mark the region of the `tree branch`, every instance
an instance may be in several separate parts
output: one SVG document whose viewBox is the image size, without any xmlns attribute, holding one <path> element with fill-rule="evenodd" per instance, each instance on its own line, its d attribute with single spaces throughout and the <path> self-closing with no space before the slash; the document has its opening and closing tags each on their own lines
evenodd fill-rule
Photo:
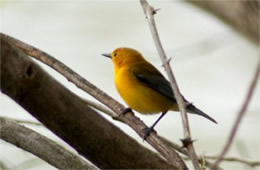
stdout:
<svg viewBox="0 0 260 170">
<path fill-rule="evenodd" d="M 244 103 L 241 108 L 235 121 L 229 136 L 227 141 L 222 151 L 212 167 L 211 168 L 213 169 L 221 162 L 225 155 L 228 151 L 232 143 L 236 133 L 240 124 L 242 119 L 244 116 L 246 112 L 246 110 L 253 95 L 254 90 L 256 86 L 259 77 L 260 67 L 260 63 L 259 61 L 252 81 L 246 96 Z"/>
<path fill-rule="evenodd" d="M 191 135 L 189 125 L 188 118 L 186 110 L 186 104 L 185 104 L 181 95 L 178 87 L 177 82 L 170 66 L 166 55 L 164 51 L 161 43 L 153 16 L 156 12 L 152 6 L 150 6 L 146 0 L 140 0 L 140 2 L 143 8 L 145 14 L 148 21 L 149 25 L 152 35 L 155 45 L 163 63 L 163 65 L 166 71 L 171 84 L 171 86 L 174 92 L 173 96 L 174 95 L 177 101 L 179 109 L 180 110 L 183 124 L 184 134 L 185 139 L 192 141 L 191 139 Z M 195 169 L 200 169 L 200 168 L 195 150 L 193 146 L 192 142 L 190 142 L 187 147 L 189 155 L 192 161 L 193 165 Z"/>
<path fill-rule="evenodd" d="M 257 45 L 259 45 L 260 36 L 259 32 L 260 22 L 259 7 L 260 9 L 260 3 L 258 0 L 240 1 L 242 0 L 226 1 L 219 1 L 209 0 L 205 1 L 197 0 L 186 0 L 186 1 L 198 6 L 216 16 L 227 24 L 229 25 L 243 35 L 252 42 L 256 44 Z"/>
<path fill-rule="evenodd" d="M 114 119 L 117 119 L 122 122 L 121 120 L 116 117 L 118 117 L 117 114 L 116 114 L 112 111 L 110 110 L 106 107 L 96 102 L 89 100 L 85 98 L 82 98 L 82 100 L 84 100 L 87 104 L 93 108 L 98 110 L 108 115 Z"/>
<path fill-rule="evenodd" d="M 237 162 L 242 163 L 251 167 L 253 167 L 260 166 L 260 161 L 254 161 L 240 158 L 232 157 L 223 157 L 222 161 L 235 162 Z M 215 160 L 219 157 L 217 156 L 203 156 L 207 159 L 215 159 Z"/>
<path fill-rule="evenodd" d="M 55 142 L 43 136 L 32 130 L 7 119 L 0 117 L 0 138 L 7 142 L 15 145 L 20 148 L 29 152 L 42 159 L 55 167 L 59 169 L 98 169 L 92 165 L 91 165 L 77 155 L 70 152 L 64 148 L 60 146 Z"/>
<path fill-rule="evenodd" d="M 38 126 L 42 126 L 44 125 L 38 122 L 32 121 L 31 121 L 19 119 L 9 118 L 11 117 L 6 117 L 2 116 L 2 118 L 7 119 L 5 120 L 13 121 L 18 123 L 27 124 Z"/>
<path fill-rule="evenodd" d="M 112 110 L 119 116 L 125 108 L 122 105 L 92 84 L 71 69 L 53 57 L 46 53 L 38 49 L 16 39 L 5 34 L 1 33 L 1 37 L 5 38 L 9 42 L 13 44 L 27 54 L 40 61 L 48 65 L 52 68 L 61 74 L 78 87 L 92 96 L 107 106 Z M 155 133 L 151 133 L 145 140 L 153 147 L 164 157 L 165 157 L 168 162 L 177 169 L 187 169 L 185 164 L 178 154 L 162 141 L 160 139 Z M 144 131 L 147 127 L 143 122 L 132 113 L 130 113 L 123 116 L 118 117 L 118 119 L 124 122 L 128 125 L 134 130 L 135 130 L 138 135 L 142 137 L 144 136 Z"/>
<path fill-rule="evenodd" d="M 170 141 L 163 137 L 159 135 L 158 136 L 160 139 L 162 141 L 169 146 L 175 150 L 176 150 L 181 153 L 187 156 L 189 156 L 189 155 L 186 149 L 179 145 L 175 143 Z M 96 103 L 93 103 L 93 106 L 97 109 L 101 111 L 115 120 L 117 120 L 123 123 L 125 123 L 118 119 L 118 117 L 116 117 L 115 118 L 114 113 L 110 113 L 109 111 L 107 112 L 105 108 L 101 108 L 104 106 L 99 107 L 100 106 Z M 204 161 L 206 164 L 206 166 L 210 166 L 214 165 L 210 162 L 201 158 L 203 157 L 201 156 L 199 157 L 198 158 L 198 159 L 200 163 Z M 217 165 L 216 170 L 218 169 L 222 169 L 218 166 Z M 189 160 L 190 160 L 190 158 L 186 158 Z M 89 102 L 92 103 L 92 101 Z M 97 107 L 95 107 L 96 105 Z"/>
<path fill-rule="evenodd" d="M 125 134 L 121 130 L 105 119 L 98 113 L 92 109 L 80 98 L 68 90 L 45 72 L 28 57 L 9 42 L 7 37 L 2 34 L 1 39 L 1 91 L 13 99 L 48 128 L 65 141 L 86 158 L 98 167 L 108 169 L 121 168 L 160 169 L 158 168 L 169 169 L 178 168 L 173 161 L 171 166 L 155 153 L 145 148 L 133 139 Z M 161 148 L 166 149 L 163 145 Z"/>
<path fill-rule="evenodd" d="M 189 154 L 187 150 L 181 146 L 170 141 L 161 136 L 159 136 L 161 139 L 162 140 L 170 146 L 179 152 L 187 156 L 188 156 L 187 160 L 192 160 L 189 158 Z M 207 167 L 208 166 L 212 166 L 213 164 L 210 162 L 204 159 L 202 158 L 204 157 L 198 157 L 198 161 L 201 163 L 204 161 Z M 222 169 L 218 166 L 216 166 L 215 170 Z"/>
</svg>

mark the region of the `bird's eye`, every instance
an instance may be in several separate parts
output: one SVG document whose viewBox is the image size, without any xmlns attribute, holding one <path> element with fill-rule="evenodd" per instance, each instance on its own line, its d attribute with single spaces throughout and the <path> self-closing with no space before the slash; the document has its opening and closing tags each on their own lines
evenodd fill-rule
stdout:
<svg viewBox="0 0 260 170">
<path fill-rule="evenodd" d="M 114 57 L 118 56 L 117 55 L 117 53 L 114 53 Z"/>
</svg>

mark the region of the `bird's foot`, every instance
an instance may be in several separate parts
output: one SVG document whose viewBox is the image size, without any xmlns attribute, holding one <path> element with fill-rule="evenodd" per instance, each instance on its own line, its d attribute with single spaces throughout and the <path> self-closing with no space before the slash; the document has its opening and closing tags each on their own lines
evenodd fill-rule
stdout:
<svg viewBox="0 0 260 170">
<path fill-rule="evenodd" d="M 151 127 L 143 129 L 144 133 L 143 140 L 147 140 L 146 139 L 150 134 L 152 132 L 156 133 L 156 132 L 153 128 L 153 126 L 151 126 Z"/>
<path fill-rule="evenodd" d="M 126 113 L 131 112 L 132 112 L 132 109 L 130 108 L 125 108 L 119 115 L 119 117 L 126 114 Z"/>
</svg>

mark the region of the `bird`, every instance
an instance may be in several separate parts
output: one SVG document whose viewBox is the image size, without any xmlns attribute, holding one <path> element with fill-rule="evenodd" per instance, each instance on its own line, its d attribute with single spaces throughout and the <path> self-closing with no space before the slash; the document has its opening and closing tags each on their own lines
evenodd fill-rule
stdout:
<svg viewBox="0 0 260 170">
<path fill-rule="evenodd" d="M 101 55 L 112 59 L 114 67 L 114 82 L 117 90 L 120 95 L 125 102 L 129 107 L 122 111 L 123 115 L 129 111 L 134 110 L 142 114 L 154 114 L 161 113 L 160 117 L 145 131 L 144 140 L 153 130 L 155 126 L 165 114 L 169 111 L 179 111 L 178 105 L 169 81 L 160 73 L 160 71 L 145 59 L 141 53 L 136 50 L 132 48 L 125 47 L 121 47 L 116 49 L 111 53 L 105 53 Z M 185 103 L 187 112 L 190 113 L 199 115 L 215 123 L 217 123 L 214 119 L 205 113 L 189 102 L 182 96 Z"/>
</svg>

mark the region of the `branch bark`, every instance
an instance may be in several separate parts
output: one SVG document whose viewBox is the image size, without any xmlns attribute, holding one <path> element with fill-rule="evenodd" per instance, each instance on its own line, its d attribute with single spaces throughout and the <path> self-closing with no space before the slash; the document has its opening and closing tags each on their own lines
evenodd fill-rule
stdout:
<svg viewBox="0 0 260 170">
<path fill-rule="evenodd" d="M 191 136 L 186 108 L 186 104 L 185 104 L 177 84 L 177 82 L 174 75 L 169 63 L 170 60 L 168 60 L 161 43 L 153 16 L 156 12 L 152 6 L 150 6 L 146 0 L 140 0 L 140 2 L 142 6 L 148 22 L 152 35 L 155 45 L 160 56 L 169 79 L 174 93 L 173 95 L 174 95 L 177 101 L 178 106 L 181 113 L 182 120 L 185 140 L 189 140 L 190 142 L 187 146 L 189 157 L 191 158 L 193 165 L 195 169 L 200 169 L 200 168 L 197 156 L 194 148 L 192 142 Z"/>
<path fill-rule="evenodd" d="M 91 165 L 84 160 L 78 155 L 73 154 L 53 141 L 26 127 L 18 124 L 12 121 L 6 119 L 0 116 L 0 138 L 7 142 L 8 142 L 39 157 L 55 167 L 59 169 L 98 169 L 92 165 Z"/>
<path fill-rule="evenodd" d="M 252 42 L 256 44 L 257 45 L 259 45 L 260 36 L 259 32 L 260 20 L 259 10 L 260 6 L 260 1 L 256 0 L 242 1 L 240 0 L 224 1 L 206 0 L 208 1 L 194 0 L 186 0 L 189 2 L 207 11 L 216 16 L 223 21 L 229 25 L 235 30 L 239 32 Z"/>
<path fill-rule="evenodd" d="M 0 116 L 3 118 L 7 120 L 15 122 L 21 124 L 25 124 L 37 126 L 42 126 L 44 125 L 38 122 L 25 120 L 26 119 L 17 119 L 8 117 Z"/>
<path fill-rule="evenodd" d="M 144 129 L 148 128 L 144 123 L 131 112 L 123 116 L 119 116 L 125 108 L 122 105 L 92 84 L 65 65 L 50 55 L 40 50 L 5 34 L 0 35 L 9 42 L 13 44 L 20 49 L 25 53 L 42 62 L 48 65 L 55 70 L 61 74 L 78 87 L 92 96 L 108 107 L 115 112 L 118 116 L 118 120 L 122 121 L 131 127 L 140 137 L 144 137 Z M 178 154 L 166 143 L 159 138 L 153 131 L 145 140 L 155 149 L 166 159 L 168 163 L 176 169 L 185 169 L 187 168 L 185 164 Z"/>
<path fill-rule="evenodd" d="M 29 58 L 23 53 L 13 46 L 12 42 L 8 42 L 8 38 L 1 33 L 1 91 L 9 96 L 47 127 L 95 165 L 100 168 L 105 168 L 110 169 L 117 168 L 124 169 L 122 168 L 157 169 L 161 168 L 166 169 L 175 169 L 179 167 L 167 163 L 155 153 L 145 148 L 128 136 L 115 126 L 107 121 L 95 111 L 87 106 L 84 100 L 72 93 L 51 77 Z"/>
</svg>

